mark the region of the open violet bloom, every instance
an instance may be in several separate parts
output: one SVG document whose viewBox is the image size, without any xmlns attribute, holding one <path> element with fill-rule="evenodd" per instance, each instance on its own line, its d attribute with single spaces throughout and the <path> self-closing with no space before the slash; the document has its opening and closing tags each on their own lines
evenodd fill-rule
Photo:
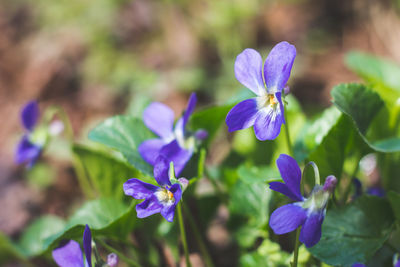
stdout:
<svg viewBox="0 0 400 267">
<path fill-rule="evenodd" d="M 83 247 L 86 260 L 84 261 L 82 252 L 79 243 L 73 240 L 69 240 L 68 242 L 57 248 L 52 251 L 53 258 L 57 264 L 61 267 L 85 267 L 87 266 L 92 267 L 91 254 L 92 250 L 91 241 L 92 243 L 92 238 L 90 229 L 88 225 L 86 225 L 83 235 Z"/>
<path fill-rule="evenodd" d="M 15 162 L 18 164 L 26 164 L 27 167 L 30 168 L 35 164 L 41 153 L 43 147 L 46 142 L 47 137 L 39 131 L 35 131 L 39 117 L 39 109 L 38 105 L 36 101 L 29 101 L 23 108 L 21 112 L 21 120 L 22 124 L 26 131 L 26 132 L 22 137 L 17 147 L 15 157 Z"/>
<path fill-rule="evenodd" d="M 159 138 L 147 140 L 140 144 L 138 148 L 138 151 L 145 161 L 154 166 L 159 155 L 162 155 L 172 161 L 174 164 L 176 172 L 179 175 L 184 168 L 186 163 L 189 161 L 196 147 L 196 142 L 205 139 L 208 135 L 205 130 L 199 130 L 193 133 L 186 130 L 186 126 L 192 113 L 193 113 L 197 101 L 196 94 L 192 92 L 187 107 L 183 115 L 176 123 L 174 128 L 174 112 L 167 106 L 159 102 L 153 102 L 144 110 L 143 117 L 144 122 L 147 127 L 160 137 Z"/>
<path fill-rule="evenodd" d="M 281 154 L 276 162 L 284 183 L 278 182 L 273 182 L 269 183 L 270 189 L 282 193 L 296 202 L 282 206 L 274 211 L 271 215 L 269 224 L 275 233 L 279 235 L 288 233 L 295 230 L 300 226 L 302 226 L 299 239 L 307 247 L 311 247 L 318 243 L 321 237 L 321 228 L 326 212 L 326 208 L 328 200 L 336 185 L 337 179 L 332 175 L 327 177 L 324 186 L 316 185 L 307 199 L 301 195 L 301 171 L 296 161 L 288 155 Z"/>
<path fill-rule="evenodd" d="M 166 158 L 162 156 L 159 156 L 156 161 L 154 168 L 154 177 L 160 187 L 147 183 L 143 182 L 139 179 L 133 178 L 124 183 L 123 187 L 125 194 L 131 196 L 136 199 L 145 199 L 144 201 L 136 206 L 137 216 L 139 218 L 144 218 L 159 212 L 167 221 L 171 222 L 173 221 L 176 207 L 181 198 L 184 187 L 187 186 L 188 182 L 184 177 L 176 181 L 174 171 L 170 171 L 170 165 Z M 173 184 L 172 185 L 171 180 L 178 182 Z"/>
<path fill-rule="evenodd" d="M 263 66 L 262 57 L 255 49 L 246 49 L 237 56 L 235 64 L 235 75 L 238 81 L 255 93 L 257 97 L 245 100 L 239 103 L 230 110 L 226 118 L 226 122 L 229 132 L 240 130 L 254 126 L 255 136 L 260 140 L 273 140 L 279 135 L 282 123 L 285 124 L 284 113 L 284 109 L 282 99 L 282 90 L 285 94 L 287 90 L 286 84 L 289 78 L 294 60 L 296 56 L 296 48 L 287 42 L 280 42 L 271 50 Z"/>
</svg>

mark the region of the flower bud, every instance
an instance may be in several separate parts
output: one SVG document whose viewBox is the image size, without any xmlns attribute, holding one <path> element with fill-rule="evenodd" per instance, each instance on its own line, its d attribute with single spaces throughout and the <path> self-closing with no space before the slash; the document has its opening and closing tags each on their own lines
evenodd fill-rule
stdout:
<svg viewBox="0 0 400 267">
<path fill-rule="evenodd" d="M 206 130 L 200 129 L 201 130 L 197 130 L 195 133 L 195 138 L 198 140 L 203 140 L 207 138 L 208 136 L 208 132 Z"/>
<path fill-rule="evenodd" d="M 117 255 L 114 253 L 112 253 L 107 256 L 107 265 L 111 267 L 116 267 L 118 263 L 119 259 Z"/>
<path fill-rule="evenodd" d="M 337 180 L 335 176 L 331 175 L 327 177 L 324 184 L 323 189 L 325 191 L 329 191 L 331 193 L 333 192 L 336 186 L 337 182 Z"/>
<path fill-rule="evenodd" d="M 185 178 L 180 178 L 179 177 L 178 182 L 181 186 L 182 190 L 182 192 L 184 192 L 189 184 L 189 181 Z"/>
<path fill-rule="evenodd" d="M 290 92 L 290 87 L 287 85 L 286 85 L 283 90 L 284 94 L 284 95 L 288 95 Z"/>
</svg>

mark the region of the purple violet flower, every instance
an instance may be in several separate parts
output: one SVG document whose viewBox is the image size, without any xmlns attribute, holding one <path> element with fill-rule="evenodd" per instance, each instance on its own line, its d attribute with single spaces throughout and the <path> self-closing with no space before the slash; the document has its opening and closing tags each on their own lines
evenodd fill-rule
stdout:
<svg viewBox="0 0 400 267">
<path fill-rule="evenodd" d="M 361 181 L 357 178 L 353 178 L 352 180 L 355 190 L 354 194 L 352 195 L 351 199 L 354 200 L 361 196 L 363 193 L 363 187 Z M 385 190 L 378 185 L 374 185 L 376 186 L 369 187 L 367 188 L 366 193 L 369 195 L 371 195 L 383 198 L 386 194 Z"/>
<path fill-rule="evenodd" d="M 169 163 L 165 157 L 159 156 L 156 161 L 154 168 L 154 178 L 160 186 L 159 187 L 151 184 L 140 181 L 139 179 L 133 178 L 124 183 L 123 187 L 125 194 L 131 196 L 136 199 L 145 199 L 144 201 L 136 206 L 137 216 L 139 218 L 144 218 L 159 212 L 167 221 L 172 222 L 174 218 L 175 210 L 176 206 L 180 200 L 182 195 L 182 191 L 180 183 L 171 183 L 172 178 L 177 179 L 169 176 L 175 176 L 175 174 L 169 171 Z"/>
<path fill-rule="evenodd" d="M 262 140 L 273 140 L 279 135 L 282 123 L 285 124 L 284 113 L 284 109 L 282 99 L 282 91 L 289 92 L 288 86 L 286 90 L 286 84 L 289 78 L 293 63 L 296 56 L 296 48 L 287 42 L 279 42 L 270 52 L 263 66 L 262 57 L 255 49 L 246 49 L 238 55 L 235 64 L 235 75 L 238 81 L 255 93 L 257 97 L 245 100 L 239 103 L 230 110 L 226 118 L 226 123 L 230 132 L 247 128 L 253 126 L 257 139 Z"/>
<path fill-rule="evenodd" d="M 92 267 L 91 256 L 92 247 L 91 246 L 92 238 L 90 229 L 88 225 L 86 225 L 83 235 L 83 246 L 86 259 L 86 265 L 84 261 L 82 253 L 79 243 L 73 240 L 70 240 L 62 246 L 53 250 L 52 253 L 53 258 L 57 264 L 61 267 L 85 267 L 87 266 Z"/>
<path fill-rule="evenodd" d="M 324 186 L 316 185 L 313 189 L 309 198 L 302 197 L 300 188 L 301 180 L 301 171 L 296 161 L 288 155 L 281 154 L 276 162 L 284 183 L 278 182 L 271 182 L 269 185 L 272 190 L 282 193 L 296 202 L 282 206 L 274 211 L 271 215 L 269 223 L 275 234 L 281 235 L 295 230 L 300 226 L 302 226 L 299 240 L 308 247 L 311 247 L 318 243 L 321 237 L 321 228 L 326 212 L 327 203 L 330 195 L 334 190 L 337 181 L 334 176 L 327 176 Z"/>
<path fill-rule="evenodd" d="M 21 112 L 21 120 L 22 124 L 26 131 L 26 132 L 22 137 L 17 147 L 15 157 L 15 162 L 18 164 L 26 164 L 27 167 L 30 168 L 35 164 L 40 155 L 45 142 L 46 142 L 46 137 L 42 135 L 34 134 L 34 131 L 38 121 L 39 117 L 39 109 L 38 105 L 36 101 L 29 101 L 23 108 Z"/>
<path fill-rule="evenodd" d="M 143 119 L 146 126 L 156 134 L 160 137 L 159 138 L 147 140 L 140 144 L 138 151 L 145 161 L 154 166 L 159 155 L 162 155 L 173 162 L 178 176 L 184 168 L 186 163 L 189 161 L 195 149 L 196 141 L 205 139 L 207 136 L 207 132 L 203 130 L 199 130 L 194 133 L 191 133 L 185 129 L 190 117 L 194 110 L 197 101 L 196 94 L 192 92 L 187 107 L 182 117 L 176 122 L 175 127 L 173 127 L 174 121 L 174 112 L 167 106 L 158 102 L 154 102 L 145 109 L 143 115 Z"/>
</svg>

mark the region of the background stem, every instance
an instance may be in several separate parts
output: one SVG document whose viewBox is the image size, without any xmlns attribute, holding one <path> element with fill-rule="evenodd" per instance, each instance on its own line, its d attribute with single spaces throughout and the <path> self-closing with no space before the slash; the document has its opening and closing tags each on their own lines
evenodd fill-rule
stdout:
<svg viewBox="0 0 400 267">
<path fill-rule="evenodd" d="M 189 210 L 186 206 L 185 204 L 182 204 L 186 216 L 192 229 L 196 240 L 198 244 L 202 254 L 203 255 L 206 266 L 211 267 L 213 267 L 214 266 L 210 255 L 209 254 L 206 246 L 202 239 L 201 235 L 198 230 L 195 222 Z"/>
<path fill-rule="evenodd" d="M 289 122 L 288 122 L 286 113 L 286 111 L 284 115 L 285 119 L 285 133 L 287 144 L 288 149 L 291 156 L 295 156 L 294 155 L 293 149 L 290 137 L 289 126 Z"/>
<path fill-rule="evenodd" d="M 188 245 L 187 247 L 186 235 L 184 227 L 183 220 L 181 204 L 183 202 L 179 202 L 177 206 L 178 216 L 179 225 L 180 229 L 181 236 L 184 252 L 185 253 L 186 265 L 187 267 L 191 267 L 191 264 L 189 258 Z"/>
</svg>

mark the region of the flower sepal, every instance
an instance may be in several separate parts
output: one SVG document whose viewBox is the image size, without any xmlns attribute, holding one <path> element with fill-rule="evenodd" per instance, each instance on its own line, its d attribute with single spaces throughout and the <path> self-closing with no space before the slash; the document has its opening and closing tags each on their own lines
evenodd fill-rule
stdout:
<svg viewBox="0 0 400 267">
<path fill-rule="evenodd" d="M 172 185 L 175 184 L 179 184 L 182 191 L 182 193 L 186 190 L 189 184 L 189 182 L 186 178 L 182 177 L 180 178 L 176 178 L 174 167 L 174 165 L 172 161 L 170 162 L 169 175 L 170 181 Z"/>
</svg>

